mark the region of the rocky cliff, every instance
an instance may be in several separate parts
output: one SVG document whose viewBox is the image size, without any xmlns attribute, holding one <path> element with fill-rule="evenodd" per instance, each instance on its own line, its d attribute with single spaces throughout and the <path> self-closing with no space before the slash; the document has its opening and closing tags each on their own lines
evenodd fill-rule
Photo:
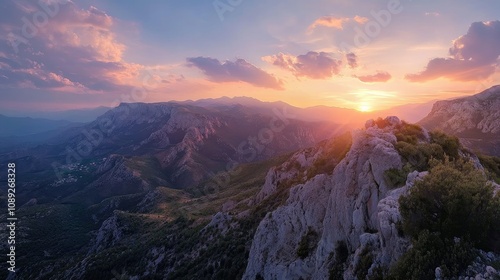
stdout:
<svg viewBox="0 0 500 280">
<path fill-rule="evenodd" d="M 439 101 L 435 103 L 432 110 L 429 115 L 420 121 L 421 125 L 430 130 L 437 129 L 458 136 L 466 147 L 485 153 L 500 156 L 500 121 L 500 85 L 498 85 L 472 96 L 453 100 Z"/>
<path fill-rule="evenodd" d="M 404 161 L 396 148 L 397 139 L 395 135 L 404 124 L 397 117 L 390 117 L 382 121 L 368 121 L 365 129 L 352 132 L 352 147 L 340 163 L 336 165 L 332 172 L 318 175 L 302 184 L 297 185 L 291 188 L 289 197 L 284 205 L 267 214 L 258 227 L 253 239 L 247 267 L 243 279 L 360 279 L 385 276 L 388 270 L 407 250 L 410 245 L 410 240 L 402 234 L 399 207 L 399 197 L 407 193 L 416 181 L 426 176 L 427 172 L 410 171 L 403 186 L 396 188 L 388 183 L 386 171 L 390 169 L 401 169 Z M 284 175 L 270 173 L 262 191 L 268 194 L 274 190 L 271 185 Z M 429 142 L 429 135 L 424 130 L 420 142 Z"/>
</svg>

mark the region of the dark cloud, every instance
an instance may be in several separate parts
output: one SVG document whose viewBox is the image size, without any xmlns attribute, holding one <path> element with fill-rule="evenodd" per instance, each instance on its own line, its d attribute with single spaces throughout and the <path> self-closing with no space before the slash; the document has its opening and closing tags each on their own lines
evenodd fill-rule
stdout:
<svg viewBox="0 0 500 280">
<path fill-rule="evenodd" d="M 295 56 L 280 53 L 277 55 L 269 56 L 262 58 L 266 61 L 282 68 L 290 71 L 297 77 L 306 77 L 314 79 L 326 79 L 339 74 L 342 68 L 342 61 L 334 58 L 329 54 L 325 52 L 317 52 L 311 51 L 303 55 Z"/>
<path fill-rule="evenodd" d="M 48 89 L 64 88 L 75 91 L 106 91 L 121 92 L 132 88 L 129 84 L 132 79 L 137 76 L 142 66 L 125 62 L 122 58 L 125 46 L 116 41 L 114 33 L 111 29 L 113 25 L 113 18 L 94 7 L 87 9 L 80 9 L 72 1 L 27 1 L 23 0 L 17 1 L 7 0 L 2 3 L 2 14 L 7 15 L 0 24 L 0 85 L 10 87 L 18 87 Z"/>
<path fill-rule="evenodd" d="M 371 75 L 357 76 L 353 76 L 359 79 L 361 81 L 367 83 L 381 82 L 385 82 L 389 81 L 392 77 L 390 73 L 383 71 L 379 71 L 375 74 Z"/>
<path fill-rule="evenodd" d="M 192 58 L 187 58 L 188 65 L 195 67 L 203 71 L 203 72 L 211 81 L 218 82 L 236 82 L 240 81 L 248 83 L 258 87 L 261 87 L 277 89 L 283 89 L 282 82 L 272 75 L 242 59 L 238 59 L 233 62 L 231 61 L 226 61 L 222 63 L 217 59 L 206 57 L 194 57 Z"/>
<path fill-rule="evenodd" d="M 419 73 L 406 75 L 406 79 L 413 82 L 423 82 L 439 78 L 445 78 L 457 81 L 467 81 L 482 80 L 494 74 L 499 63 L 498 59 L 500 55 L 500 21 L 481 22 L 474 22 L 469 28 L 467 34 L 462 36 L 455 40 L 449 51 L 450 58 L 437 58 L 430 60 L 425 70 Z"/>
<path fill-rule="evenodd" d="M 346 56 L 347 61 L 348 65 L 352 68 L 356 68 L 358 65 L 357 58 L 356 54 L 352 53 L 347 53 Z"/>
</svg>

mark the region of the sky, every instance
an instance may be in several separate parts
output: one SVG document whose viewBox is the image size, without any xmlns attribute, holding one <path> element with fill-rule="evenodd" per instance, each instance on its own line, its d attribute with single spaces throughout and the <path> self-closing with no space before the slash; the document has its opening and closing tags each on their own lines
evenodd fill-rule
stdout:
<svg viewBox="0 0 500 280">
<path fill-rule="evenodd" d="M 362 111 L 380 110 L 403 104 L 420 103 L 473 94 L 500 83 L 500 0 L 473 1 L 465 0 L 285 0 L 176 0 L 148 0 L 142 1 L 120 0 L 38 0 L 2 0 L 0 4 L 0 112 L 54 111 L 103 106 L 111 107 L 123 102 L 151 102 L 241 96 L 247 96 L 266 101 L 280 100 L 299 107 L 322 105 L 356 109 Z"/>
</svg>

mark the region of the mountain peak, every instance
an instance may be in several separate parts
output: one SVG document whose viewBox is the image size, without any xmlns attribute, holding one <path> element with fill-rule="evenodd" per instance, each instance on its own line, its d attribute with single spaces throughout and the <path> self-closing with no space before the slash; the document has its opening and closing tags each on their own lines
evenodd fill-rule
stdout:
<svg viewBox="0 0 500 280">
<path fill-rule="evenodd" d="M 420 121 L 420 124 L 426 128 L 432 130 L 437 129 L 458 136 L 464 145 L 474 150 L 478 150 L 484 153 L 496 155 L 500 155 L 498 136 L 500 133 L 500 124 L 498 121 L 500 118 L 500 85 L 496 85 L 475 95 L 452 100 L 440 101 L 435 103 L 432 110 L 429 115 Z"/>
<path fill-rule="evenodd" d="M 487 99 L 495 97 L 500 97 L 500 85 L 495 85 L 475 95 L 475 97 L 479 98 L 480 99 Z"/>
</svg>

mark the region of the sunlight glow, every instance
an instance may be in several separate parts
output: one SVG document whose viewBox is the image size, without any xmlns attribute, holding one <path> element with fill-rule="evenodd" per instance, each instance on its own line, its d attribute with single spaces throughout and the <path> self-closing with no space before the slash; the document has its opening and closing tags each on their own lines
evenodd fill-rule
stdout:
<svg viewBox="0 0 500 280">
<path fill-rule="evenodd" d="M 371 106 L 370 105 L 366 103 L 363 103 L 358 106 L 358 110 L 362 112 L 368 112 L 372 110 Z"/>
</svg>

